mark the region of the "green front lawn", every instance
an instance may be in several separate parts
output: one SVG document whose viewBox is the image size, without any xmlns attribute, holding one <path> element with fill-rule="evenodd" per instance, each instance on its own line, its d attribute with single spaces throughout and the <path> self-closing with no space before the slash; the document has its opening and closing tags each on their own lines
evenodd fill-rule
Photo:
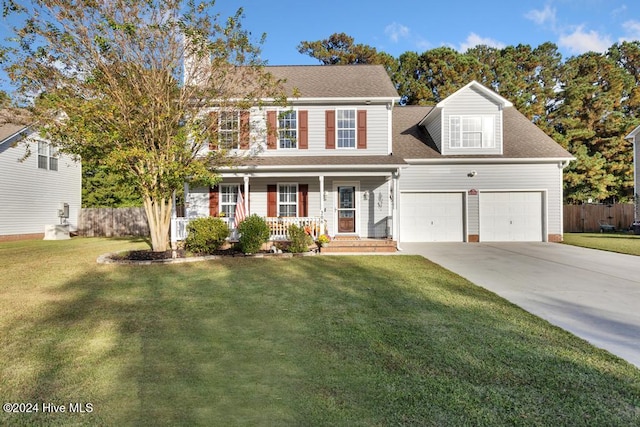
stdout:
<svg viewBox="0 0 640 427">
<path fill-rule="evenodd" d="M 298 425 L 302 426 L 471 425 L 590 425 L 627 426 L 640 424 L 640 370 L 521 310 L 493 294 L 421 258 L 409 256 L 314 257 L 267 259 L 242 258 L 178 265 L 130 266 L 96 265 L 97 255 L 124 247 L 139 247 L 142 243 L 100 239 L 75 239 L 64 242 L 38 241 L 0 244 L 0 354 L 2 377 L 0 392 L 3 402 L 39 403 L 38 414 L 0 414 L 1 425 L 85 424 L 90 425 Z M 70 402 L 92 403 L 92 413 L 42 413 L 42 402 L 68 406 Z"/>
<path fill-rule="evenodd" d="M 563 243 L 578 246 L 589 248 L 609 251 L 634 255 L 640 255 L 640 235 L 612 233 L 565 233 Z"/>
</svg>

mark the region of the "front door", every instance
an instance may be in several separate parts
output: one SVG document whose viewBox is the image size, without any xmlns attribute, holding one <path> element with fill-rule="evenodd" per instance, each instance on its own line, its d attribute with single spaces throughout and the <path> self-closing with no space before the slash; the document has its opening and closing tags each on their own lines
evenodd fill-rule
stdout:
<svg viewBox="0 0 640 427">
<path fill-rule="evenodd" d="M 356 211 L 356 186 L 337 186 L 338 200 L 338 233 L 355 233 Z"/>
</svg>

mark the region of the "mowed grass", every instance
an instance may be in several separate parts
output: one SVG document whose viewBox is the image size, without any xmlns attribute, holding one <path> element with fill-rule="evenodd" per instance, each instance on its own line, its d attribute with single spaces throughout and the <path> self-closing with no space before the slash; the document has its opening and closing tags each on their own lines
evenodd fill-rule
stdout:
<svg viewBox="0 0 640 427">
<path fill-rule="evenodd" d="M 608 233 L 564 233 L 564 243 L 576 246 L 634 255 L 640 256 L 640 235 Z"/>
<path fill-rule="evenodd" d="M 640 371 L 629 364 L 521 310 L 493 294 L 417 256 L 306 257 L 269 259 L 241 258 L 186 264 L 142 266 L 99 265 L 94 262 L 100 253 L 140 246 L 144 243 L 99 239 L 75 239 L 62 242 L 37 241 L 0 244 L 0 344 L 1 372 L 0 395 L 4 402 L 39 403 L 39 413 L 0 415 L 1 425 L 163 425 L 376 426 L 399 425 L 433 426 L 488 425 L 640 426 Z M 92 413 L 42 413 L 42 403 L 65 404 L 92 403 Z"/>
</svg>

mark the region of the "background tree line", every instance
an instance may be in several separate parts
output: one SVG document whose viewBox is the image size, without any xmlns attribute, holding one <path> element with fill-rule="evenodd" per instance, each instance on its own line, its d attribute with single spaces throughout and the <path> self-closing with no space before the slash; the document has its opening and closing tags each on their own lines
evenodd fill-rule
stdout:
<svg viewBox="0 0 640 427">
<path fill-rule="evenodd" d="M 590 200 L 604 202 L 628 202 L 633 200 L 633 161 L 632 144 L 623 138 L 640 122 L 640 41 L 616 43 L 604 53 L 590 52 L 564 60 L 556 45 L 548 42 L 536 47 L 525 45 L 509 46 L 500 49 L 488 46 L 477 46 L 462 53 L 448 47 L 440 47 L 420 53 L 406 52 L 395 58 L 368 45 L 356 44 L 351 36 L 340 33 L 323 40 L 299 43 L 298 51 L 317 59 L 325 65 L 350 64 L 384 64 L 405 104 L 434 105 L 471 81 L 476 80 L 513 102 L 514 106 L 576 157 L 565 171 L 565 200 L 569 203 L 582 203 Z"/>
</svg>

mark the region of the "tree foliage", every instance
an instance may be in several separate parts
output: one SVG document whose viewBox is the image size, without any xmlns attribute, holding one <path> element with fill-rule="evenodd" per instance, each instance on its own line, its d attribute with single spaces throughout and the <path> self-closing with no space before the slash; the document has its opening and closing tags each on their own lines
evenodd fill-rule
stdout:
<svg viewBox="0 0 640 427">
<path fill-rule="evenodd" d="M 317 59 L 325 65 L 371 64 L 383 64 L 385 57 L 379 55 L 376 49 L 370 46 L 361 44 L 354 44 L 353 38 L 344 33 L 334 33 L 326 39 L 312 42 L 306 41 L 302 41 L 298 46 L 298 51 Z"/>
<path fill-rule="evenodd" d="M 115 0 L 108 2 L 49 0 L 14 1 L 5 0 L 5 9 L 23 20 L 23 25 L 16 29 L 16 43 L 10 47 L 6 57 L 7 71 L 23 96 L 35 99 L 33 110 L 44 135 L 58 144 L 61 151 L 78 155 L 116 174 L 139 192 L 149 221 L 153 250 L 163 251 L 167 248 L 173 193 L 189 181 L 211 184 L 216 181 L 215 168 L 231 162 L 224 150 L 205 154 L 209 138 L 216 138 L 216 128 L 202 109 L 210 107 L 243 108 L 265 97 L 280 97 L 279 86 L 263 68 L 257 47 L 241 24 L 242 10 L 225 19 L 215 13 L 214 1 L 184 2 L 177 0 Z"/>
</svg>

